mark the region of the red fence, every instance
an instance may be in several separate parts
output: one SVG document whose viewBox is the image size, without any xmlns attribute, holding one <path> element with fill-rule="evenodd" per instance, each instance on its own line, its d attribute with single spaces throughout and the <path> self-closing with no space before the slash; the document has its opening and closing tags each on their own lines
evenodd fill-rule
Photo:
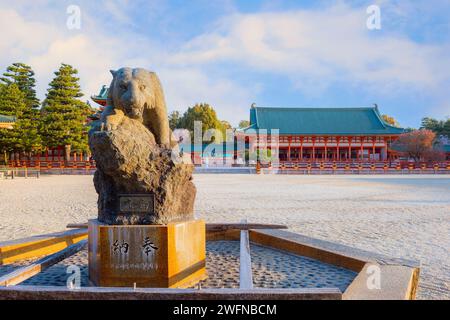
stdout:
<svg viewBox="0 0 450 320">
<path fill-rule="evenodd" d="M 305 174 L 409 174 L 450 174 L 450 162 L 432 163 L 393 162 L 281 162 L 276 166 L 263 166 L 256 172 L 270 173 L 276 171 L 280 173 Z"/>
<path fill-rule="evenodd" d="M 90 174 L 94 172 L 96 168 L 95 162 L 94 160 L 78 161 L 48 161 L 26 160 L 15 160 L 8 162 L 8 167 L 12 168 L 31 169 L 38 170 L 42 173 L 67 174 Z"/>
<path fill-rule="evenodd" d="M 294 162 L 281 162 L 276 165 L 256 165 L 256 173 L 272 173 L 276 172 L 290 174 L 409 174 L 450 174 L 450 162 L 430 163 L 420 162 L 422 163 L 404 162 L 399 161 L 393 162 Z M 48 161 L 18 160 L 8 162 L 8 167 L 12 168 L 33 169 L 38 170 L 42 173 L 67 174 L 91 174 L 96 170 L 95 160 L 83 161 Z"/>
</svg>

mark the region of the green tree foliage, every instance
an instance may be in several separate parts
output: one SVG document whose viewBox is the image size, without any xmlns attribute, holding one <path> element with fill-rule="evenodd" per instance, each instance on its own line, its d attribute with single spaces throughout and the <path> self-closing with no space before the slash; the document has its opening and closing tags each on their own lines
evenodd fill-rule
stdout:
<svg viewBox="0 0 450 320">
<path fill-rule="evenodd" d="M 270 149 L 259 149 L 258 147 L 258 149 L 252 152 L 251 154 L 247 152 L 246 156 L 249 157 L 245 160 L 252 160 L 259 161 L 264 164 L 271 163 L 269 162 L 273 162 L 276 160 L 274 156 L 272 154 L 272 150 Z"/>
<path fill-rule="evenodd" d="M 25 97 L 23 93 L 16 84 L 11 84 L 7 85 L 1 85 L 0 90 L 0 114 L 9 116 L 20 117 L 26 111 Z"/>
<path fill-rule="evenodd" d="M 442 134 L 446 136 L 450 139 L 450 119 L 447 119 L 444 124 L 444 126 L 443 124 Z"/>
<path fill-rule="evenodd" d="M 173 130 L 177 128 L 179 128 L 180 123 L 180 119 L 181 119 L 179 111 L 174 111 L 170 113 L 168 117 L 169 119 L 169 125 L 171 130 Z"/>
<path fill-rule="evenodd" d="M 226 120 L 222 120 L 221 122 L 223 130 L 224 129 L 232 129 L 232 128 L 231 124 L 227 121 Z"/>
<path fill-rule="evenodd" d="M 450 139 L 450 119 L 444 120 L 437 120 L 433 118 L 427 117 L 426 117 L 422 119 L 421 128 L 430 130 L 434 132 L 437 136 L 445 136 Z"/>
<path fill-rule="evenodd" d="M 193 138 L 194 126 L 194 121 L 201 121 L 202 125 L 202 133 L 204 134 L 209 129 L 217 129 L 222 133 L 222 137 L 212 137 L 211 141 L 222 142 L 218 140 L 224 140 L 224 125 L 218 118 L 215 110 L 208 104 L 204 103 L 200 104 L 197 104 L 189 108 L 183 115 L 180 120 L 179 124 L 179 128 L 183 128 L 189 130 Z"/>
<path fill-rule="evenodd" d="M 441 130 L 442 125 L 441 121 L 437 120 L 433 118 L 428 117 L 424 117 L 422 120 L 421 124 L 421 128 L 430 130 L 436 133 Z"/>
<path fill-rule="evenodd" d="M 250 126 L 250 122 L 247 120 L 241 120 L 238 125 L 239 128 L 241 129 L 246 128 Z"/>
<path fill-rule="evenodd" d="M 41 146 L 41 139 L 38 131 L 39 119 L 39 101 L 36 96 L 35 85 L 36 81 L 34 77 L 34 72 L 31 67 L 23 63 L 17 62 L 19 63 L 14 63 L 8 67 L 1 80 L 7 86 L 14 84 L 23 94 L 23 99 L 25 104 L 25 108 L 19 112 L 18 119 L 14 130 L 15 130 L 19 137 L 19 142 L 15 145 L 20 145 L 19 150 L 14 151 L 30 152 L 33 150 L 39 150 Z"/>
<path fill-rule="evenodd" d="M 29 117 L 27 113 L 23 113 L 25 114 L 20 118 L 18 118 L 16 129 L 20 136 L 20 151 L 27 152 L 38 151 L 42 149 L 42 142 L 41 137 L 39 131 L 39 118 L 37 112 L 34 117 Z"/>
<path fill-rule="evenodd" d="M 26 106 L 31 109 L 39 109 L 39 101 L 36 96 L 35 85 L 36 81 L 34 77 L 34 72 L 31 67 L 23 63 L 18 62 L 13 64 L 9 66 L 1 79 L 5 84 L 16 84 L 20 90 L 24 93 L 26 102 Z"/>
<path fill-rule="evenodd" d="M 21 150 L 21 137 L 20 130 L 21 124 L 19 119 L 21 118 L 26 108 L 25 101 L 25 95 L 21 92 L 16 84 L 12 83 L 12 84 L 0 86 L 0 114 L 14 117 L 17 119 L 13 129 L 0 129 L 0 150 L 3 152 L 12 152 Z"/>
<path fill-rule="evenodd" d="M 234 131 L 231 125 L 228 121 L 222 120 L 221 123 L 221 128 L 222 136 L 224 141 L 228 141 L 230 138 L 232 142 L 234 138 L 232 135 Z M 228 137 L 227 135 L 227 130 L 229 135 Z"/>
<path fill-rule="evenodd" d="M 70 145 L 73 151 L 85 151 L 88 149 L 87 140 L 87 128 L 86 124 L 87 116 L 92 114 L 93 110 L 85 103 L 79 100 L 83 95 L 80 89 L 79 80 L 76 76 L 78 71 L 68 64 L 62 64 L 58 71 L 55 72 L 55 78 L 50 82 L 45 101 L 43 104 L 41 118 L 41 133 L 44 144 L 48 147 L 53 147 Z"/>
<path fill-rule="evenodd" d="M 396 127 L 400 127 L 399 123 L 398 122 L 394 117 L 387 115 L 382 115 L 382 120 L 383 118 L 384 122 L 392 126 Z"/>
</svg>

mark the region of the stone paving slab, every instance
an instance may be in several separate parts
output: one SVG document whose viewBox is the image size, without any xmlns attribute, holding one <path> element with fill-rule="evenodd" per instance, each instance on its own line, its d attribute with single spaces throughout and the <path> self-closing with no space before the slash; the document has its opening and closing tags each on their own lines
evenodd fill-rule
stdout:
<svg viewBox="0 0 450 320">
<path fill-rule="evenodd" d="M 357 273 L 312 259 L 296 255 L 262 246 L 251 244 L 251 252 L 254 288 L 313 288 L 338 287 L 343 293 L 357 275 Z M 201 283 L 202 288 L 239 288 L 239 241 L 207 241 L 207 265 L 208 279 Z M 68 277 L 73 274 L 75 268 L 68 269 L 69 266 L 78 266 L 81 276 L 81 287 L 89 286 L 87 261 L 88 257 L 87 250 L 83 250 L 22 283 L 21 285 L 48 286 L 66 286 Z M 0 266 L 0 274 L 5 274 L 7 266 Z M 8 271 L 14 270 L 10 266 Z"/>
<path fill-rule="evenodd" d="M 343 292 L 353 280 L 358 273 L 346 269 L 323 263 L 317 260 L 312 259 L 257 245 L 251 244 L 251 253 L 254 287 L 265 288 L 314 288 L 337 287 Z M 208 279 L 202 283 L 202 287 L 209 288 L 239 288 L 239 241 L 216 241 L 208 243 L 207 249 L 207 261 Z"/>
<path fill-rule="evenodd" d="M 1 277 L 14 271 L 21 267 L 26 266 L 38 260 L 39 260 L 39 258 L 35 258 L 33 259 L 28 259 L 20 261 L 15 262 L 10 264 L 4 265 L 0 265 L 0 277 Z"/>
</svg>

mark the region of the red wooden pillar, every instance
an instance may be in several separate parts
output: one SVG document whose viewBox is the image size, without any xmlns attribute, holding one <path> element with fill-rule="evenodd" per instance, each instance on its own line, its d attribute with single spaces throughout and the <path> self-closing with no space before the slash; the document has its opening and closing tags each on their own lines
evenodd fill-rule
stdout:
<svg viewBox="0 0 450 320">
<path fill-rule="evenodd" d="M 340 137 L 336 137 L 337 147 L 336 146 L 337 152 L 337 158 L 336 156 L 337 161 L 340 161 L 340 151 L 339 149 Z"/>
<path fill-rule="evenodd" d="M 360 139 L 360 161 L 364 160 L 363 159 L 363 145 L 364 137 L 361 136 Z"/>
<path fill-rule="evenodd" d="M 394 160 L 395 160 L 395 157 L 392 159 L 392 155 L 387 151 L 389 150 L 388 147 L 391 143 L 392 141 L 392 137 L 390 136 L 389 135 L 388 140 L 386 147 L 387 152 L 390 159 Z"/>
<path fill-rule="evenodd" d="M 388 141 L 387 137 L 385 137 L 383 138 L 384 142 L 384 147 L 386 151 L 386 160 L 390 160 L 388 150 Z"/>
<path fill-rule="evenodd" d="M 351 160 L 351 149 L 352 139 L 353 141 L 352 137 L 347 137 L 348 139 L 348 145 L 349 143 L 348 150 L 348 155 L 347 160 Z"/>
<path fill-rule="evenodd" d="M 313 156 L 312 158 L 315 162 L 315 137 L 312 137 L 312 150 Z"/>
<path fill-rule="evenodd" d="M 376 137 L 374 137 L 376 136 L 372 137 L 372 151 L 373 159 L 372 159 L 374 162 L 375 158 L 375 147 Z"/>
<path fill-rule="evenodd" d="M 324 149 L 325 153 L 325 161 L 328 161 L 327 152 L 327 147 L 328 137 L 323 138 L 326 140 L 324 140 L 325 142 L 325 151 Z"/>
<path fill-rule="evenodd" d="M 288 139 L 288 155 L 287 160 L 290 161 L 291 161 L 291 146 L 292 136 L 289 136 Z"/>
<path fill-rule="evenodd" d="M 300 159 L 303 160 L 303 146 L 304 138 L 302 135 L 301 140 L 300 155 Z"/>
</svg>

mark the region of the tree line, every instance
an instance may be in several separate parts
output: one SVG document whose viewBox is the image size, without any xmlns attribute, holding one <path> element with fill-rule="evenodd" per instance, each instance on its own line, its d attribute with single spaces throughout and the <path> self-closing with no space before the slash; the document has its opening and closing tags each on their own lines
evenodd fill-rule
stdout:
<svg viewBox="0 0 450 320">
<path fill-rule="evenodd" d="M 446 139 L 450 139 L 450 118 L 449 118 L 445 120 L 438 120 L 433 118 L 427 117 L 426 117 L 422 119 L 421 126 L 422 129 L 426 129 L 431 131 L 435 133 L 436 137 Z"/>
<path fill-rule="evenodd" d="M 0 115 L 10 116 L 15 118 L 14 130 L 0 129 L 0 151 L 7 157 L 7 153 L 16 153 L 29 154 L 51 148 L 68 146 L 70 151 L 83 152 L 88 151 L 87 136 L 88 127 L 86 119 L 96 111 L 87 103 L 80 100 L 83 96 L 79 84 L 78 71 L 70 65 L 62 63 L 49 84 L 45 98 L 41 103 L 37 97 L 35 89 L 36 84 L 35 73 L 29 65 L 20 62 L 9 65 L 0 80 Z M 449 143 L 450 135 L 450 119 L 440 120 L 424 117 L 419 130 L 407 128 L 408 133 L 399 142 L 404 146 L 409 145 L 411 150 L 410 156 L 414 158 L 420 158 L 420 154 L 431 153 L 431 149 L 437 150 L 440 145 Z M 232 128 L 229 122 L 219 119 L 213 107 L 206 103 L 200 103 L 188 108 L 182 115 L 178 110 L 169 114 L 169 123 L 172 130 L 179 129 L 186 129 L 193 135 L 195 121 L 202 121 L 202 132 L 210 129 L 216 129 L 221 133 L 220 137 L 212 137 L 211 141 L 220 142 L 226 141 L 226 131 Z M 383 115 L 383 120 L 390 125 L 399 126 L 398 122 L 391 116 Z M 239 124 L 239 128 L 244 128 L 250 125 L 249 121 L 243 119 Z"/>
<path fill-rule="evenodd" d="M 224 120 L 219 120 L 216 112 L 213 107 L 206 103 L 198 103 L 191 107 L 190 107 L 182 114 L 178 111 L 172 111 L 169 115 L 169 125 L 171 130 L 182 129 L 188 130 L 191 135 L 191 139 L 193 138 L 194 128 L 194 121 L 201 121 L 203 134 L 210 129 L 215 129 L 219 132 L 219 136 L 212 137 L 211 141 L 218 142 L 225 142 L 227 137 L 226 132 L 228 130 L 233 130 L 233 129 L 229 122 Z M 249 121 L 243 119 L 239 124 L 239 128 L 244 128 L 249 126 Z"/>
<path fill-rule="evenodd" d="M 29 154 L 33 152 L 39 152 L 47 148 L 53 148 L 61 146 L 68 146 L 74 151 L 88 151 L 86 118 L 94 112 L 88 103 L 80 100 L 83 95 L 79 84 L 78 71 L 70 65 L 62 63 L 58 70 L 54 72 L 54 77 L 48 87 L 45 99 L 41 103 L 37 97 L 35 89 L 36 83 L 35 74 L 31 67 L 25 63 L 17 62 L 7 67 L 0 80 L 0 115 L 15 117 L 15 122 L 13 130 L 5 129 L 0 129 L 0 150 L 6 158 L 8 153 L 16 153 Z"/>
<path fill-rule="evenodd" d="M 401 135 L 398 140 L 394 142 L 393 147 L 403 155 L 410 159 L 412 159 L 416 162 L 423 161 L 442 161 L 446 159 L 444 145 L 450 144 L 450 119 L 440 120 L 428 117 L 424 117 L 421 122 L 421 125 L 419 129 L 407 128 L 405 133 Z"/>
<path fill-rule="evenodd" d="M 0 151 L 4 156 L 2 160 L 6 159 L 10 153 L 19 153 L 25 155 L 40 152 L 48 148 L 67 146 L 71 151 L 84 152 L 88 150 L 87 135 L 88 127 L 86 119 L 96 111 L 87 103 L 80 100 L 83 96 L 79 84 L 78 71 L 70 65 L 63 63 L 54 73 L 54 77 L 49 84 L 45 98 L 41 103 L 37 97 L 35 89 L 36 85 L 35 74 L 31 67 L 25 63 L 17 62 L 9 66 L 0 78 L 0 115 L 14 117 L 15 121 L 13 130 L 5 129 L 0 129 Z M 226 121 L 218 119 L 216 112 L 213 107 L 206 103 L 201 103 L 191 107 L 182 115 L 176 110 L 169 115 L 171 129 L 183 128 L 193 132 L 194 128 L 194 121 L 202 121 L 202 130 L 217 129 L 222 133 L 222 137 L 212 137 L 217 143 L 226 138 L 226 129 L 232 129 L 231 125 Z M 249 122 L 244 120 L 240 122 L 240 127 L 248 126 Z"/>
</svg>

